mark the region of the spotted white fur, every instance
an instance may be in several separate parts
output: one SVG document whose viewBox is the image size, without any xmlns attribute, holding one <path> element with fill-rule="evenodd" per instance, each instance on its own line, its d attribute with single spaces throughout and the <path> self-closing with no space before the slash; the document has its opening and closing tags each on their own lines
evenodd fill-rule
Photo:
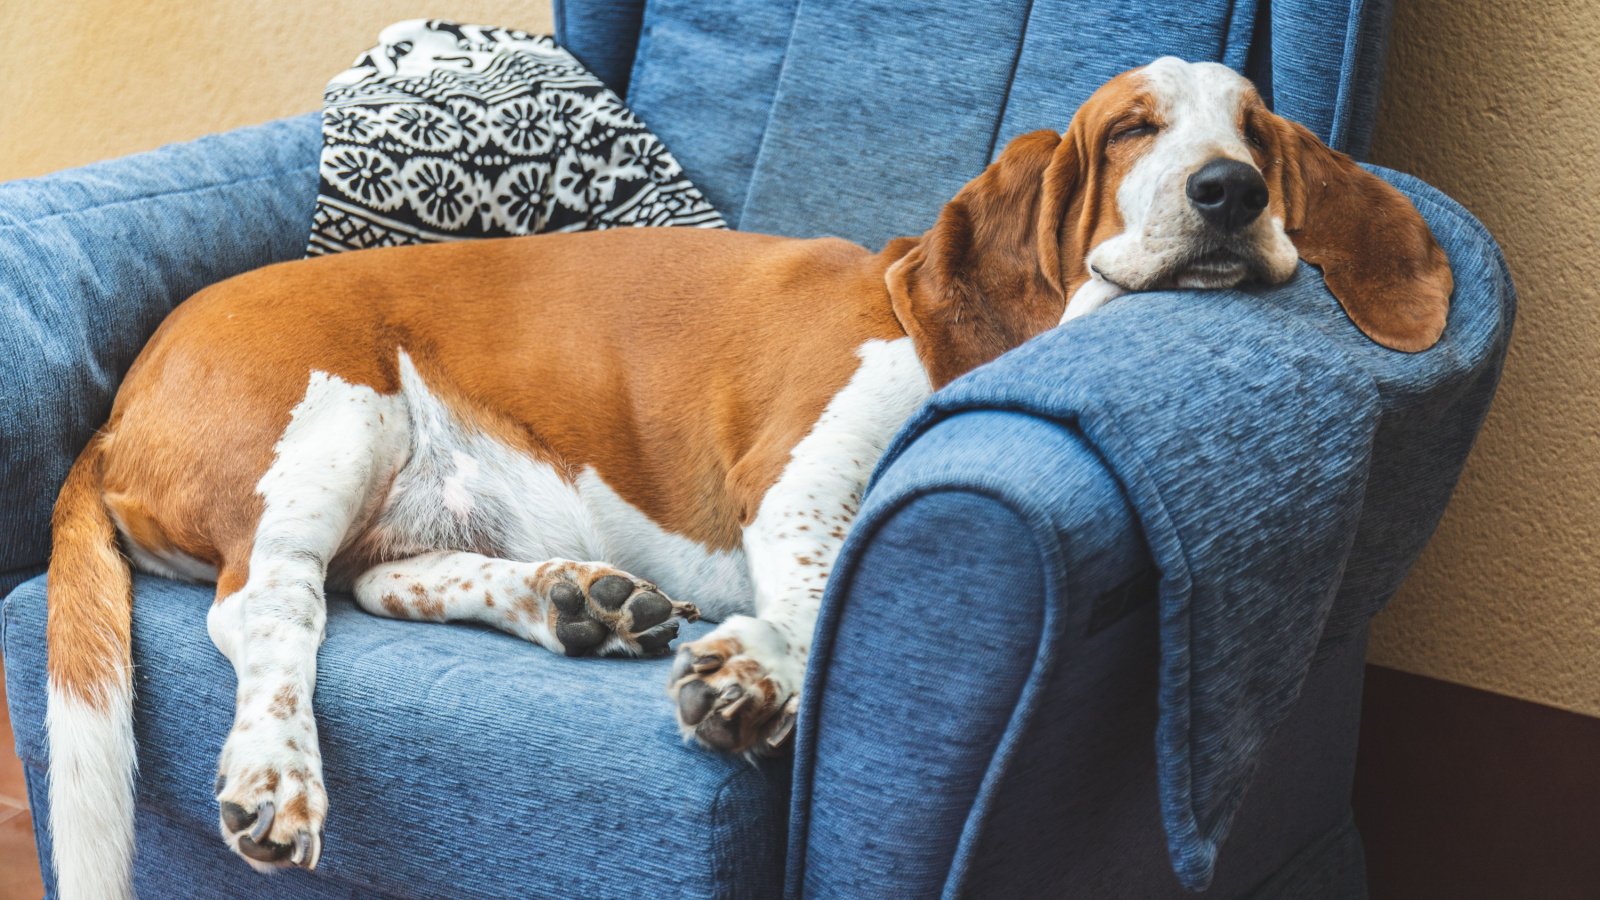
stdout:
<svg viewBox="0 0 1600 900">
<path fill-rule="evenodd" d="M 856 515 L 868 477 L 896 431 L 932 393 L 932 386 L 909 337 L 891 341 L 869 340 L 857 350 L 861 363 L 849 382 L 830 401 L 806 436 L 792 448 L 788 465 L 762 498 L 756 517 L 744 531 L 744 544 L 754 585 L 756 614 L 779 628 L 804 655 L 827 578 L 847 530 Z"/>
<path fill-rule="evenodd" d="M 215 645 L 234 665 L 238 685 L 235 722 L 219 759 L 219 800 L 255 816 L 253 828 L 240 829 L 224 815 L 221 830 L 225 841 L 259 869 L 271 868 L 248 852 L 266 842 L 294 847 L 291 861 L 314 868 L 320 851 L 322 822 L 327 808 L 312 702 L 318 653 L 326 618 L 323 590 L 327 567 L 362 518 L 406 457 L 407 419 L 400 400 L 316 371 L 275 448 L 275 460 L 256 486 L 263 503 L 244 587 L 211 606 L 207 627 Z"/>
<path fill-rule="evenodd" d="M 359 605 L 368 612 L 387 617 L 434 621 L 477 621 L 505 631 L 559 653 L 564 649 L 548 623 L 547 598 L 538 595 L 528 583 L 539 579 L 544 564 L 490 558 L 470 552 L 440 551 L 377 565 L 356 579 L 352 592 Z"/>
<path fill-rule="evenodd" d="M 1253 273 L 1271 284 L 1290 278 L 1297 263 L 1297 252 L 1284 229 L 1283 218 L 1263 214 L 1237 237 L 1238 245 L 1260 271 L 1251 273 L 1243 266 L 1215 270 L 1185 266 L 1206 232 L 1206 225 L 1188 202 L 1185 187 L 1189 175 L 1213 158 L 1228 158 L 1254 166 L 1254 159 L 1236 120 L 1250 82 L 1227 66 L 1212 62 L 1192 63 L 1165 56 L 1140 69 L 1138 76 L 1155 103 L 1154 114 L 1164 125 L 1151 144 L 1122 181 L 1115 195 L 1125 230 L 1094 247 L 1085 258 L 1092 278 L 1073 294 L 1061 321 L 1082 316 L 1125 292 L 1167 288 L 1233 287 Z"/>
<path fill-rule="evenodd" d="M 648 570 L 665 591 L 699 593 L 722 616 L 750 610 L 752 592 L 742 552 L 714 552 L 657 526 L 587 469 L 569 483 L 554 468 L 468 425 L 429 388 L 408 354 L 399 351 L 400 392 L 387 396 L 316 371 L 275 449 L 275 460 L 256 488 L 264 502 L 245 586 L 213 606 L 207 624 L 214 643 L 233 663 L 238 681 L 236 718 L 219 763 L 219 801 L 259 815 L 264 803 L 273 804 L 273 820 L 265 830 L 222 826 L 223 839 L 258 869 L 273 868 L 243 852 L 251 841 L 293 846 L 292 862 L 315 866 L 327 803 L 311 703 L 325 619 L 324 583 L 353 587 L 364 608 L 386 615 L 384 579 L 400 577 L 425 588 L 439 606 L 406 612 L 410 618 L 482 620 L 554 650 L 563 649 L 543 617 L 533 612 L 512 616 L 512 600 L 529 593 L 522 583 L 552 565 L 604 566 L 567 561 L 592 557 Z M 135 564 L 165 574 L 187 574 L 174 561 L 143 555 Z M 362 572 L 343 571 L 347 560 L 374 556 L 402 558 Z M 479 578 L 482 590 L 458 596 L 436 590 L 441 583 L 459 584 Z M 638 647 L 613 634 L 598 651 L 638 652 Z M 478 547 L 494 553 L 439 552 L 439 547 Z M 497 607 L 483 601 L 485 590 L 503 599 Z"/>
<path fill-rule="evenodd" d="M 441 551 L 375 565 L 357 579 L 352 590 L 359 606 L 372 613 L 388 617 L 428 621 L 477 621 L 560 653 L 570 649 L 563 643 L 557 622 L 584 620 L 598 623 L 605 629 L 604 640 L 597 644 L 592 640 L 572 648 L 577 652 L 605 655 L 635 655 L 659 652 L 677 633 L 677 620 L 700 615 L 692 604 L 657 601 L 655 617 L 642 621 L 633 614 L 645 607 L 626 602 L 615 609 L 584 605 L 582 613 L 563 616 L 554 595 L 561 585 L 581 590 L 608 576 L 619 576 L 632 584 L 634 593 L 660 593 L 657 586 L 604 563 L 555 559 L 536 563 L 494 558 L 464 551 Z M 642 634 L 652 634 L 653 648 L 640 644 Z"/>
<path fill-rule="evenodd" d="M 696 658 L 718 645 L 742 647 L 742 655 L 758 664 L 739 674 L 745 690 L 767 678 L 779 688 L 778 706 L 792 710 L 801 685 L 810 642 L 827 579 L 849 528 L 857 514 L 867 479 L 896 431 L 932 393 L 932 385 L 909 336 L 891 341 L 871 340 L 857 349 L 862 362 L 848 383 L 830 401 L 805 437 L 793 447 L 787 467 L 764 495 L 753 522 L 744 529 L 743 542 L 755 591 L 755 618 L 735 617 L 701 640 L 681 646 L 676 672 L 680 678 Z M 679 721 L 686 737 L 695 733 L 694 723 Z"/>
</svg>

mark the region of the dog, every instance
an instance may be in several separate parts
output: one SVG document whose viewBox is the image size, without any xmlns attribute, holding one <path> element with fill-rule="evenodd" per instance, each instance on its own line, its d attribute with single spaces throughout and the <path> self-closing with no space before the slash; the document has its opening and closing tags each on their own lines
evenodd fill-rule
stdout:
<svg viewBox="0 0 1600 900">
<path fill-rule="evenodd" d="M 1222 65 L 1164 58 L 1111 79 L 1080 108 L 1066 130 L 1024 133 L 943 208 L 929 231 L 873 252 L 840 239 L 800 240 L 716 230 L 639 228 L 379 249 L 274 265 L 210 286 L 174 310 L 128 372 L 109 417 L 71 468 L 55 509 L 48 593 L 50 818 L 61 895 L 69 900 L 130 894 L 135 750 L 131 727 L 130 568 L 217 585 L 207 630 L 238 676 L 236 720 L 217 765 L 220 831 L 227 845 L 258 869 L 318 865 L 327 803 L 311 706 L 327 589 L 347 591 L 371 614 L 427 621 L 478 620 L 565 655 L 666 655 L 682 621 L 704 615 L 721 625 L 675 651 L 669 689 L 684 736 L 714 750 L 755 755 L 783 746 L 793 728 L 812 629 L 832 566 L 886 442 L 934 390 L 1036 335 L 1129 292 L 1285 282 L 1302 259 L 1318 267 L 1353 324 L 1380 345 L 1403 352 L 1429 348 L 1443 331 L 1452 284 L 1448 262 L 1414 207 L 1398 191 L 1267 108 L 1248 81 Z"/>
</svg>

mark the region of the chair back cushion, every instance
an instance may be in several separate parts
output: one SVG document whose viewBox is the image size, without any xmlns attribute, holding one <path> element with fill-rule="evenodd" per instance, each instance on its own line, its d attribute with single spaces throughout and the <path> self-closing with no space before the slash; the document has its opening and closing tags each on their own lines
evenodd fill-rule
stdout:
<svg viewBox="0 0 1600 900">
<path fill-rule="evenodd" d="M 922 232 L 942 205 L 1019 133 L 1040 128 L 1064 129 L 1076 107 L 1108 77 L 1162 55 L 1223 62 L 1251 76 L 1278 112 L 1306 124 L 1333 146 L 1359 155 L 1366 149 L 1375 108 L 1389 4 L 1356 0 L 1286 0 L 1268 5 L 1248 0 L 1204 0 L 1178 5 L 1148 0 L 1002 0 L 906 4 L 879 0 L 642 0 L 605 0 L 595 8 L 568 0 L 558 6 L 558 36 L 581 59 L 607 65 L 619 45 L 637 44 L 626 92 L 631 107 L 663 139 L 718 210 L 738 229 L 804 236 L 835 234 L 876 247 L 896 235 Z"/>
</svg>

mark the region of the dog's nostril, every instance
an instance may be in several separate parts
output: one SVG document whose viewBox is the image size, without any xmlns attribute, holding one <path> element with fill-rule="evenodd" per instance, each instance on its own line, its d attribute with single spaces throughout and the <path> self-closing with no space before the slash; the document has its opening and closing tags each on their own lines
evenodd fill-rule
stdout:
<svg viewBox="0 0 1600 900">
<path fill-rule="evenodd" d="M 1188 195 L 1193 202 L 1210 205 L 1222 202 L 1225 198 L 1225 190 L 1219 182 L 1213 181 L 1198 181 L 1191 179 Z"/>
<path fill-rule="evenodd" d="M 1233 159 L 1218 158 L 1210 161 L 1194 172 L 1186 182 L 1186 193 L 1194 209 L 1212 227 L 1228 232 L 1237 231 L 1256 219 L 1268 203 L 1267 187 L 1261 175 L 1253 166 Z"/>
</svg>

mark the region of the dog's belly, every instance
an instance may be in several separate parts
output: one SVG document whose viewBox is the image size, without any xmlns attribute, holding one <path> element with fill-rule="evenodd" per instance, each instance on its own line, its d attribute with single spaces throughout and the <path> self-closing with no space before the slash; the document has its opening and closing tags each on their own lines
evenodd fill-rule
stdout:
<svg viewBox="0 0 1600 900">
<path fill-rule="evenodd" d="M 396 418 L 404 420 L 406 457 L 396 461 L 394 476 L 369 523 L 335 562 L 329 580 L 343 588 L 368 564 L 440 550 L 466 550 L 494 557 L 533 562 L 559 558 L 606 563 L 655 583 L 672 598 L 695 603 L 709 620 L 753 611 L 753 591 L 743 550 L 714 551 L 682 535 L 666 531 L 617 493 L 591 468 L 580 469 L 575 478 L 563 478 L 555 466 L 461 423 L 423 381 L 405 355 L 401 356 L 401 387 Z"/>
</svg>

